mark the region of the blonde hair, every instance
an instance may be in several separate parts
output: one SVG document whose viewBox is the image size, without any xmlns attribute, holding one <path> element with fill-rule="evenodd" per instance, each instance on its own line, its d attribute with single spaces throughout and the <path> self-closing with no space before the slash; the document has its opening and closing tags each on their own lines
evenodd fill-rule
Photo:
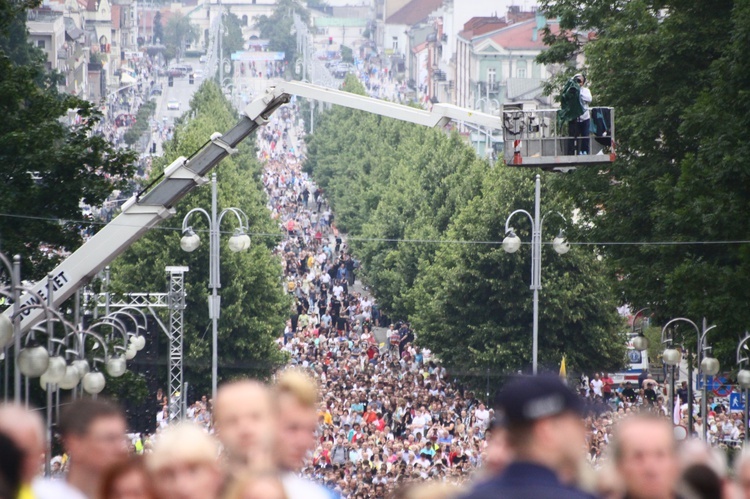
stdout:
<svg viewBox="0 0 750 499">
<path fill-rule="evenodd" d="M 318 393 L 318 386 L 314 379 L 306 373 L 299 369 L 293 368 L 289 368 L 280 372 L 277 376 L 276 381 L 273 387 L 276 398 L 282 395 L 291 395 L 300 405 L 310 408 L 316 408 L 319 400 Z"/>
<path fill-rule="evenodd" d="M 273 481 L 279 488 L 282 493 L 283 497 L 287 497 L 283 484 L 279 475 L 271 470 L 261 471 L 247 471 L 238 475 L 232 480 L 223 497 L 225 499 L 242 499 L 247 488 L 251 485 L 260 481 L 269 480 Z"/>
<path fill-rule="evenodd" d="M 150 471 L 157 471 L 175 463 L 196 463 L 217 464 L 219 453 L 219 446 L 216 440 L 201 427 L 193 423 L 184 422 L 169 427 L 160 433 L 153 445 L 153 452 L 148 455 L 147 466 Z"/>
</svg>

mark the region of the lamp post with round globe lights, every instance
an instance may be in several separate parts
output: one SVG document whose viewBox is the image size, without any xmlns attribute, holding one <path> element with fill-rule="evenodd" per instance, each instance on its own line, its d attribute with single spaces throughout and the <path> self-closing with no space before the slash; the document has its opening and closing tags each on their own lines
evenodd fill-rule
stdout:
<svg viewBox="0 0 750 499">
<path fill-rule="evenodd" d="M 532 227 L 532 234 L 531 249 L 532 253 L 531 266 L 531 284 L 530 288 L 533 292 L 533 317 L 532 340 L 532 371 L 535 376 L 538 371 L 538 328 L 539 306 L 539 292 L 542 288 L 541 283 L 542 231 L 544 219 L 550 214 L 556 214 L 566 221 L 564 216 L 556 212 L 549 212 L 542 217 L 540 213 L 540 206 L 541 184 L 540 175 L 536 175 L 535 186 L 535 196 L 534 215 L 523 209 L 514 210 L 508 217 L 505 224 L 505 237 L 502 243 L 503 250 L 509 253 L 515 253 L 521 248 L 521 240 L 509 225 L 512 218 L 517 214 L 524 214 L 528 217 Z M 562 231 L 553 240 L 552 245 L 555 252 L 561 255 L 565 254 L 571 249 Z"/>
<path fill-rule="evenodd" d="M 678 323 L 688 323 L 694 330 L 696 334 L 696 353 L 699 357 L 701 374 L 703 378 L 702 406 L 703 425 L 702 438 L 706 440 L 707 392 L 707 376 L 717 374 L 720 368 L 718 360 L 707 355 L 712 348 L 706 345 L 706 334 L 717 326 L 708 326 L 704 318 L 702 328 L 690 319 L 680 317 L 669 321 L 662 327 L 661 338 L 662 344 L 668 344 L 663 353 L 664 363 L 670 366 L 670 393 L 669 412 L 674 422 L 675 388 L 675 369 L 682 360 L 682 352 L 674 347 L 675 339 L 675 330 L 669 327 Z M 688 436 L 692 435 L 694 428 L 693 405 L 693 354 L 689 341 L 681 341 L 682 345 L 687 354 L 687 372 L 688 430 Z"/>
<path fill-rule="evenodd" d="M 21 349 L 20 321 L 21 317 L 21 306 L 20 302 L 21 290 L 21 255 L 15 255 L 12 262 L 5 254 L 0 253 L 0 262 L 6 269 L 10 278 L 8 285 L 3 287 L 0 293 L 6 298 L 12 299 L 13 307 L 11 318 L 4 314 L 0 314 L 0 347 L 4 349 L 3 357 L 8 360 L 8 350 L 12 344 L 16 357 Z M 14 362 L 14 402 L 19 405 L 21 401 L 21 375 L 18 362 Z M 5 385 L 4 396 L 7 401 L 9 372 L 9 363 L 6 359 L 4 380 Z"/>
<path fill-rule="evenodd" d="M 221 223 L 225 215 L 230 214 L 234 215 L 239 225 L 228 241 L 229 249 L 234 252 L 246 251 L 251 245 L 250 238 L 247 234 L 249 224 L 247 215 L 239 208 L 230 207 L 218 212 L 217 175 L 213 172 L 211 181 L 212 185 L 211 214 L 201 208 L 195 208 L 189 211 L 183 220 L 182 231 L 183 235 L 180 242 L 181 248 L 188 253 L 194 251 L 200 246 L 200 238 L 188 223 L 191 216 L 197 213 L 203 214 L 206 218 L 209 226 L 209 288 L 211 292 L 209 299 L 209 315 L 212 322 L 212 398 L 215 399 L 218 381 L 218 322 L 220 315 L 221 302 L 218 292 L 221 287 L 220 276 L 220 233 Z"/>
<path fill-rule="evenodd" d="M 641 352 L 648 350 L 650 343 L 648 339 L 643 333 L 643 314 L 650 309 L 647 307 L 639 310 L 634 314 L 632 322 L 631 331 L 632 338 L 631 339 L 633 348 Z M 640 325 L 639 326 L 637 321 L 639 317 L 642 317 Z"/>
<path fill-rule="evenodd" d="M 736 360 L 737 364 L 740 369 L 737 375 L 737 381 L 742 390 L 745 401 L 744 408 L 744 415 L 743 419 L 745 431 L 744 441 L 746 443 L 750 441 L 750 434 L 748 431 L 748 427 L 750 424 L 750 370 L 741 366 L 748 361 L 748 356 L 743 356 L 742 352 L 743 348 L 748 349 L 747 343 L 750 341 L 750 333 L 746 331 L 744 338 L 739 342 L 736 351 Z"/>
</svg>

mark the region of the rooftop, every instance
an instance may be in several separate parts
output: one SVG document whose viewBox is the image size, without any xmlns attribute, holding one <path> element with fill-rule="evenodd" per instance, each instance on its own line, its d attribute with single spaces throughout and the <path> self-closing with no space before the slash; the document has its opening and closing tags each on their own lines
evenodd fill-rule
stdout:
<svg viewBox="0 0 750 499">
<path fill-rule="evenodd" d="M 526 50 L 543 49 L 546 47 L 540 32 L 544 27 L 549 26 L 554 33 L 559 33 L 559 25 L 555 22 L 550 22 L 541 17 L 513 24 L 500 30 L 488 37 L 496 44 L 508 50 Z"/>
<path fill-rule="evenodd" d="M 419 23 L 427 19 L 429 15 L 442 6 L 444 0 L 411 0 L 410 2 L 387 18 L 386 24 L 401 24 L 409 26 Z"/>
<path fill-rule="evenodd" d="M 474 17 L 464 24 L 463 30 L 459 32 L 459 36 L 467 40 L 471 40 L 474 37 L 509 26 L 505 19 L 494 16 L 491 17 Z"/>
</svg>

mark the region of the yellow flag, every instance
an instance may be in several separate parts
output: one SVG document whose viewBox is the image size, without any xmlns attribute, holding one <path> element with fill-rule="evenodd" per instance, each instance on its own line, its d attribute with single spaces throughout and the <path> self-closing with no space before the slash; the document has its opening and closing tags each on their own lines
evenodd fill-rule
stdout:
<svg viewBox="0 0 750 499">
<path fill-rule="evenodd" d="M 559 376 L 564 378 L 567 377 L 567 373 L 566 366 L 565 356 L 563 355 L 561 363 L 559 372 Z"/>
</svg>

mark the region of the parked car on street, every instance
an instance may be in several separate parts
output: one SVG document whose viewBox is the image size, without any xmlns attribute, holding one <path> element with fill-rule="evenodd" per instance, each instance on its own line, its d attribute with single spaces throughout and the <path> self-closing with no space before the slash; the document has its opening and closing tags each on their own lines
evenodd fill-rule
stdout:
<svg viewBox="0 0 750 499">
<path fill-rule="evenodd" d="M 333 70 L 334 77 L 339 78 L 345 78 L 348 73 L 353 72 L 354 68 L 351 64 L 347 63 L 338 63 Z"/>
</svg>

